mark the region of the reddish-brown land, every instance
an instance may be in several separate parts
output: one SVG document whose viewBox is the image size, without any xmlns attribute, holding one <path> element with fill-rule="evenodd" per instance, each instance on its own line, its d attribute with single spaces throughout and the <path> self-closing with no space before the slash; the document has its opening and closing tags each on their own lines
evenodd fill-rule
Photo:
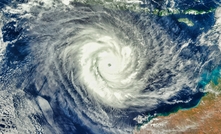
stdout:
<svg viewBox="0 0 221 134">
<path fill-rule="evenodd" d="M 139 130 L 134 131 L 135 134 L 221 134 L 221 95 L 219 94 L 211 93 L 207 93 L 201 100 L 199 105 L 196 107 L 191 109 L 185 110 L 179 110 L 179 111 L 175 113 L 171 113 L 170 115 L 166 116 L 159 116 L 153 119 L 149 122 L 141 127 L 141 129 Z M 220 85 L 215 86 L 213 84 L 212 87 L 217 91 L 218 88 L 220 88 Z"/>
</svg>

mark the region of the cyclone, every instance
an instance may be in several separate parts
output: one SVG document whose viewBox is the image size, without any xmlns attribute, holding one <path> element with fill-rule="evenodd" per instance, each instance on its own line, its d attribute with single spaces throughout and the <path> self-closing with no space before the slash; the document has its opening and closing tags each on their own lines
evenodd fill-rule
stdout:
<svg viewBox="0 0 221 134">
<path fill-rule="evenodd" d="M 109 24 L 102 26 L 104 24 L 94 24 L 99 26 L 93 26 L 93 28 L 89 26 L 81 30 L 76 37 L 73 37 L 74 43 L 64 48 L 59 55 L 59 59 L 63 62 L 62 67 L 67 74 L 68 77 L 76 88 L 77 89 L 79 85 L 84 87 L 83 90 L 89 94 L 95 101 L 103 103 L 105 105 L 110 106 L 116 108 L 125 108 L 129 104 L 126 104 L 128 101 L 133 100 L 133 95 L 139 94 L 139 93 L 145 86 L 146 82 L 144 78 L 138 79 L 136 78 L 139 73 L 139 71 L 143 69 L 147 63 L 143 62 L 145 57 L 145 50 L 143 46 L 142 47 L 142 42 L 130 41 L 129 36 L 124 33 L 120 33 L 120 31 L 111 25 L 115 24 Z M 134 33 L 138 41 L 140 37 Z M 136 105 L 140 105 L 138 102 Z M 134 102 L 136 103 L 136 98 Z"/>
<path fill-rule="evenodd" d="M 124 16 L 112 11 L 103 11 L 101 12 L 87 7 L 89 11 L 83 12 L 83 18 L 78 16 L 82 16 L 82 12 L 78 13 L 73 12 L 72 16 L 65 16 L 65 18 L 59 18 L 62 23 L 58 24 L 68 28 L 73 25 L 71 29 L 58 31 L 63 35 L 55 35 L 56 39 L 56 42 L 50 43 L 51 45 L 45 45 L 55 51 L 51 52 L 49 50 L 51 57 L 47 63 L 51 63 L 60 71 L 58 75 L 62 75 L 61 78 L 65 77 L 64 81 L 68 81 L 83 99 L 87 95 L 88 99 L 101 105 L 114 108 L 120 108 L 141 107 L 145 107 L 148 109 L 154 109 L 159 102 L 167 99 L 180 90 L 181 89 L 170 89 L 166 91 L 171 95 L 162 95 L 166 89 L 161 89 L 161 92 L 147 91 L 151 89 L 146 89 L 150 82 L 149 79 L 164 69 L 160 64 L 165 64 L 171 57 L 167 53 L 171 44 L 166 36 L 161 33 L 160 32 L 157 39 L 153 29 L 149 29 L 150 35 L 145 39 L 141 34 L 138 27 L 131 23 L 132 19 L 131 16 L 127 16 L 123 22 L 120 18 Z M 150 24 L 146 27 L 154 27 L 154 24 Z M 71 18 L 71 20 L 66 21 L 66 18 Z M 162 58 L 158 56 L 162 54 Z M 149 104 L 145 102 L 149 100 Z M 51 32 L 51 29 L 47 30 Z M 163 49 L 160 51 L 157 49 Z"/>
<path fill-rule="evenodd" d="M 32 125 L 27 128 L 31 132 L 54 133 L 81 133 L 82 128 L 89 133 L 131 133 L 136 122 L 134 118 L 142 114 L 155 111 L 160 108 L 182 103 L 183 104 L 189 104 L 193 98 L 193 96 L 202 91 L 202 86 L 198 85 L 202 73 L 209 64 L 213 64 L 211 56 L 214 52 L 219 50 L 215 48 L 204 48 L 196 49 L 187 34 L 169 17 L 160 18 L 156 16 L 152 15 L 108 9 L 101 6 L 72 3 L 66 5 L 61 2 L 54 3 L 46 2 L 35 2 L 16 3 L 16 6 L 7 6 L 3 8 L 2 17 L 5 25 L 2 27 L 3 39 L 6 47 L 3 53 L 1 75 L 1 90 L 10 94 L 8 98 L 15 103 L 14 109 L 18 111 L 16 115 L 18 122 L 29 121 Z M 16 34 L 6 37 L 8 28 L 14 30 Z M 25 124 L 19 123 L 15 123 L 18 128 L 24 128 Z M 27 132 L 26 130 L 18 129 L 22 132 Z M 165 28 L 162 23 L 168 24 Z M 204 55 L 200 53 L 206 53 L 209 55 Z"/>
</svg>

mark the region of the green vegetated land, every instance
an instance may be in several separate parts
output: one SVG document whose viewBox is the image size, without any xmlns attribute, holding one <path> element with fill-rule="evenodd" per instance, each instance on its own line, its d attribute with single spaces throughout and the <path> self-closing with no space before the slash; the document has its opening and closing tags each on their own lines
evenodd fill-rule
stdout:
<svg viewBox="0 0 221 134">
<path fill-rule="evenodd" d="M 170 8 L 164 9 L 156 9 L 158 8 L 152 9 L 147 8 L 149 7 L 142 6 L 141 7 L 142 3 L 141 1 L 136 1 L 118 0 L 75 0 L 72 2 L 84 3 L 82 4 L 93 5 L 101 5 L 105 7 L 106 8 L 118 10 L 126 10 L 135 12 L 139 12 L 143 13 L 156 15 L 159 16 L 165 16 L 182 14 L 185 15 L 201 15 L 210 13 L 215 11 L 216 8 L 211 8 L 208 10 L 203 10 L 189 9 L 183 10 Z M 188 26 L 194 26 L 194 22 L 193 22 L 187 18 L 178 18 L 178 22 L 183 23 L 184 23 Z"/>
</svg>

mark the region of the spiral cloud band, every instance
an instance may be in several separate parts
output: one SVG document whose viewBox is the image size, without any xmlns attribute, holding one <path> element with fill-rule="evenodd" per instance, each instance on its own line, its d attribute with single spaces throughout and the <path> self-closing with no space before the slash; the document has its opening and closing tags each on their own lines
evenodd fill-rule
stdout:
<svg viewBox="0 0 221 134">
<path fill-rule="evenodd" d="M 1 89 L 8 89 L 16 95 L 13 99 L 16 100 L 23 92 L 24 101 L 18 101 L 16 105 L 22 104 L 37 110 L 29 111 L 16 106 L 16 111 L 23 111 L 27 114 L 37 115 L 45 119 L 45 123 L 40 125 L 50 124 L 43 130 L 48 133 L 80 133 L 76 126 L 85 126 L 90 129 L 88 133 L 130 133 L 135 123 L 134 118 L 141 114 L 155 110 L 164 106 L 181 103 L 185 104 L 191 101 L 193 95 L 199 92 L 201 88 L 198 84 L 203 69 L 209 64 L 214 64 L 208 62 L 212 57 L 210 51 L 219 49 L 213 48 L 205 48 L 195 49 L 190 40 L 184 40 L 185 33 L 175 23 L 171 18 L 160 18 L 153 15 L 141 14 L 116 10 L 106 9 L 100 6 L 94 6 L 82 5 L 78 3 L 66 5 L 59 3 L 50 5 L 50 3 L 41 4 L 34 2 L 32 3 L 18 4 L 16 9 L 9 7 L 4 8 L 3 20 L 10 26 L 4 26 L 2 30 L 13 27 L 20 32 L 17 37 L 10 38 L 8 35 L 3 37 L 4 41 L 9 43 L 5 51 L 4 58 L 0 63 L 8 69 L 1 69 Z M 30 115 L 30 120 L 37 120 L 35 115 L 32 119 Z M 168 24 L 168 30 L 163 24 Z M 201 53 L 208 53 L 207 57 Z M 18 117 L 25 117 L 22 113 Z M 15 15 L 8 15 L 8 12 Z M 199 59 L 203 56 L 203 60 Z"/>
<path fill-rule="evenodd" d="M 151 70 L 151 61 L 150 57 L 154 56 L 154 54 L 148 54 L 148 51 L 155 53 L 154 50 L 149 51 L 143 38 L 140 34 L 138 28 L 127 22 L 122 22 L 115 14 L 113 18 L 107 13 L 102 13 L 99 17 L 99 22 L 93 20 L 84 27 L 81 23 L 77 24 L 79 28 L 76 35 L 67 38 L 70 43 L 66 46 L 62 46 L 58 55 L 58 59 L 61 61 L 60 65 L 65 74 L 78 92 L 84 98 L 82 91 L 87 93 L 90 99 L 106 106 L 117 108 L 140 107 L 147 106 L 151 109 L 157 105 L 160 98 L 167 99 L 171 96 L 166 97 L 155 92 L 142 92 L 147 86 L 148 79 L 153 71 L 154 67 Z M 158 45 L 158 41 L 163 39 L 155 39 L 154 38 L 147 41 L 154 41 L 149 43 L 155 43 L 149 45 Z M 97 17 L 97 14 L 94 14 L 90 17 Z M 146 103 L 144 98 L 148 99 L 149 103 Z M 176 90 L 171 90 L 171 92 L 176 92 Z M 107 20 L 111 20 L 111 22 L 107 22 Z M 71 32 L 75 32 L 73 28 Z M 146 69 L 149 65 L 150 69 Z M 151 101 L 149 99 L 152 98 Z"/>
<path fill-rule="evenodd" d="M 84 85 L 84 90 L 90 94 L 95 100 L 103 103 L 108 106 L 119 108 L 123 108 L 127 107 L 125 102 L 134 99 L 132 98 L 139 94 L 140 91 L 145 88 L 145 84 L 146 82 L 144 78 L 140 79 L 137 79 L 137 75 L 139 74 L 139 70 L 144 69 L 146 62 L 141 60 L 145 58 L 141 53 L 145 49 L 139 48 L 135 45 L 142 45 L 140 44 L 134 44 L 130 42 L 124 40 L 127 36 L 122 34 L 117 37 L 112 33 L 119 32 L 119 30 L 113 28 L 108 31 L 105 29 L 98 27 L 96 28 L 88 28 L 80 32 L 77 37 L 74 38 L 75 42 L 72 46 L 66 47 L 60 55 L 61 60 L 66 62 L 63 68 L 65 68 L 70 79 L 72 80 L 73 84 L 78 83 L 81 85 Z M 138 104 L 134 103 L 134 105 L 140 105 L 138 102 Z M 76 74 L 72 71 L 75 70 Z M 136 102 L 136 100 L 133 101 Z"/>
</svg>

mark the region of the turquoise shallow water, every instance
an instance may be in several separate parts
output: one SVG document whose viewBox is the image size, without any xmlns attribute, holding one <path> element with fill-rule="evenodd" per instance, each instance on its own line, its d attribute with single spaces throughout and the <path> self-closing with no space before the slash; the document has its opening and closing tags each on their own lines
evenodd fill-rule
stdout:
<svg viewBox="0 0 221 134">
<path fill-rule="evenodd" d="M 218 80 L 220 77 L 220 70 L 221 68 L 219 67 L 218 67 L 213 70 L 211 71 L 213 72 L 206 72 L 202 74 L 202 80 L 198 83 L 204 87 L 212 81 L 213 83 L 217 85 L 218 84 Z"/>
</svg>

